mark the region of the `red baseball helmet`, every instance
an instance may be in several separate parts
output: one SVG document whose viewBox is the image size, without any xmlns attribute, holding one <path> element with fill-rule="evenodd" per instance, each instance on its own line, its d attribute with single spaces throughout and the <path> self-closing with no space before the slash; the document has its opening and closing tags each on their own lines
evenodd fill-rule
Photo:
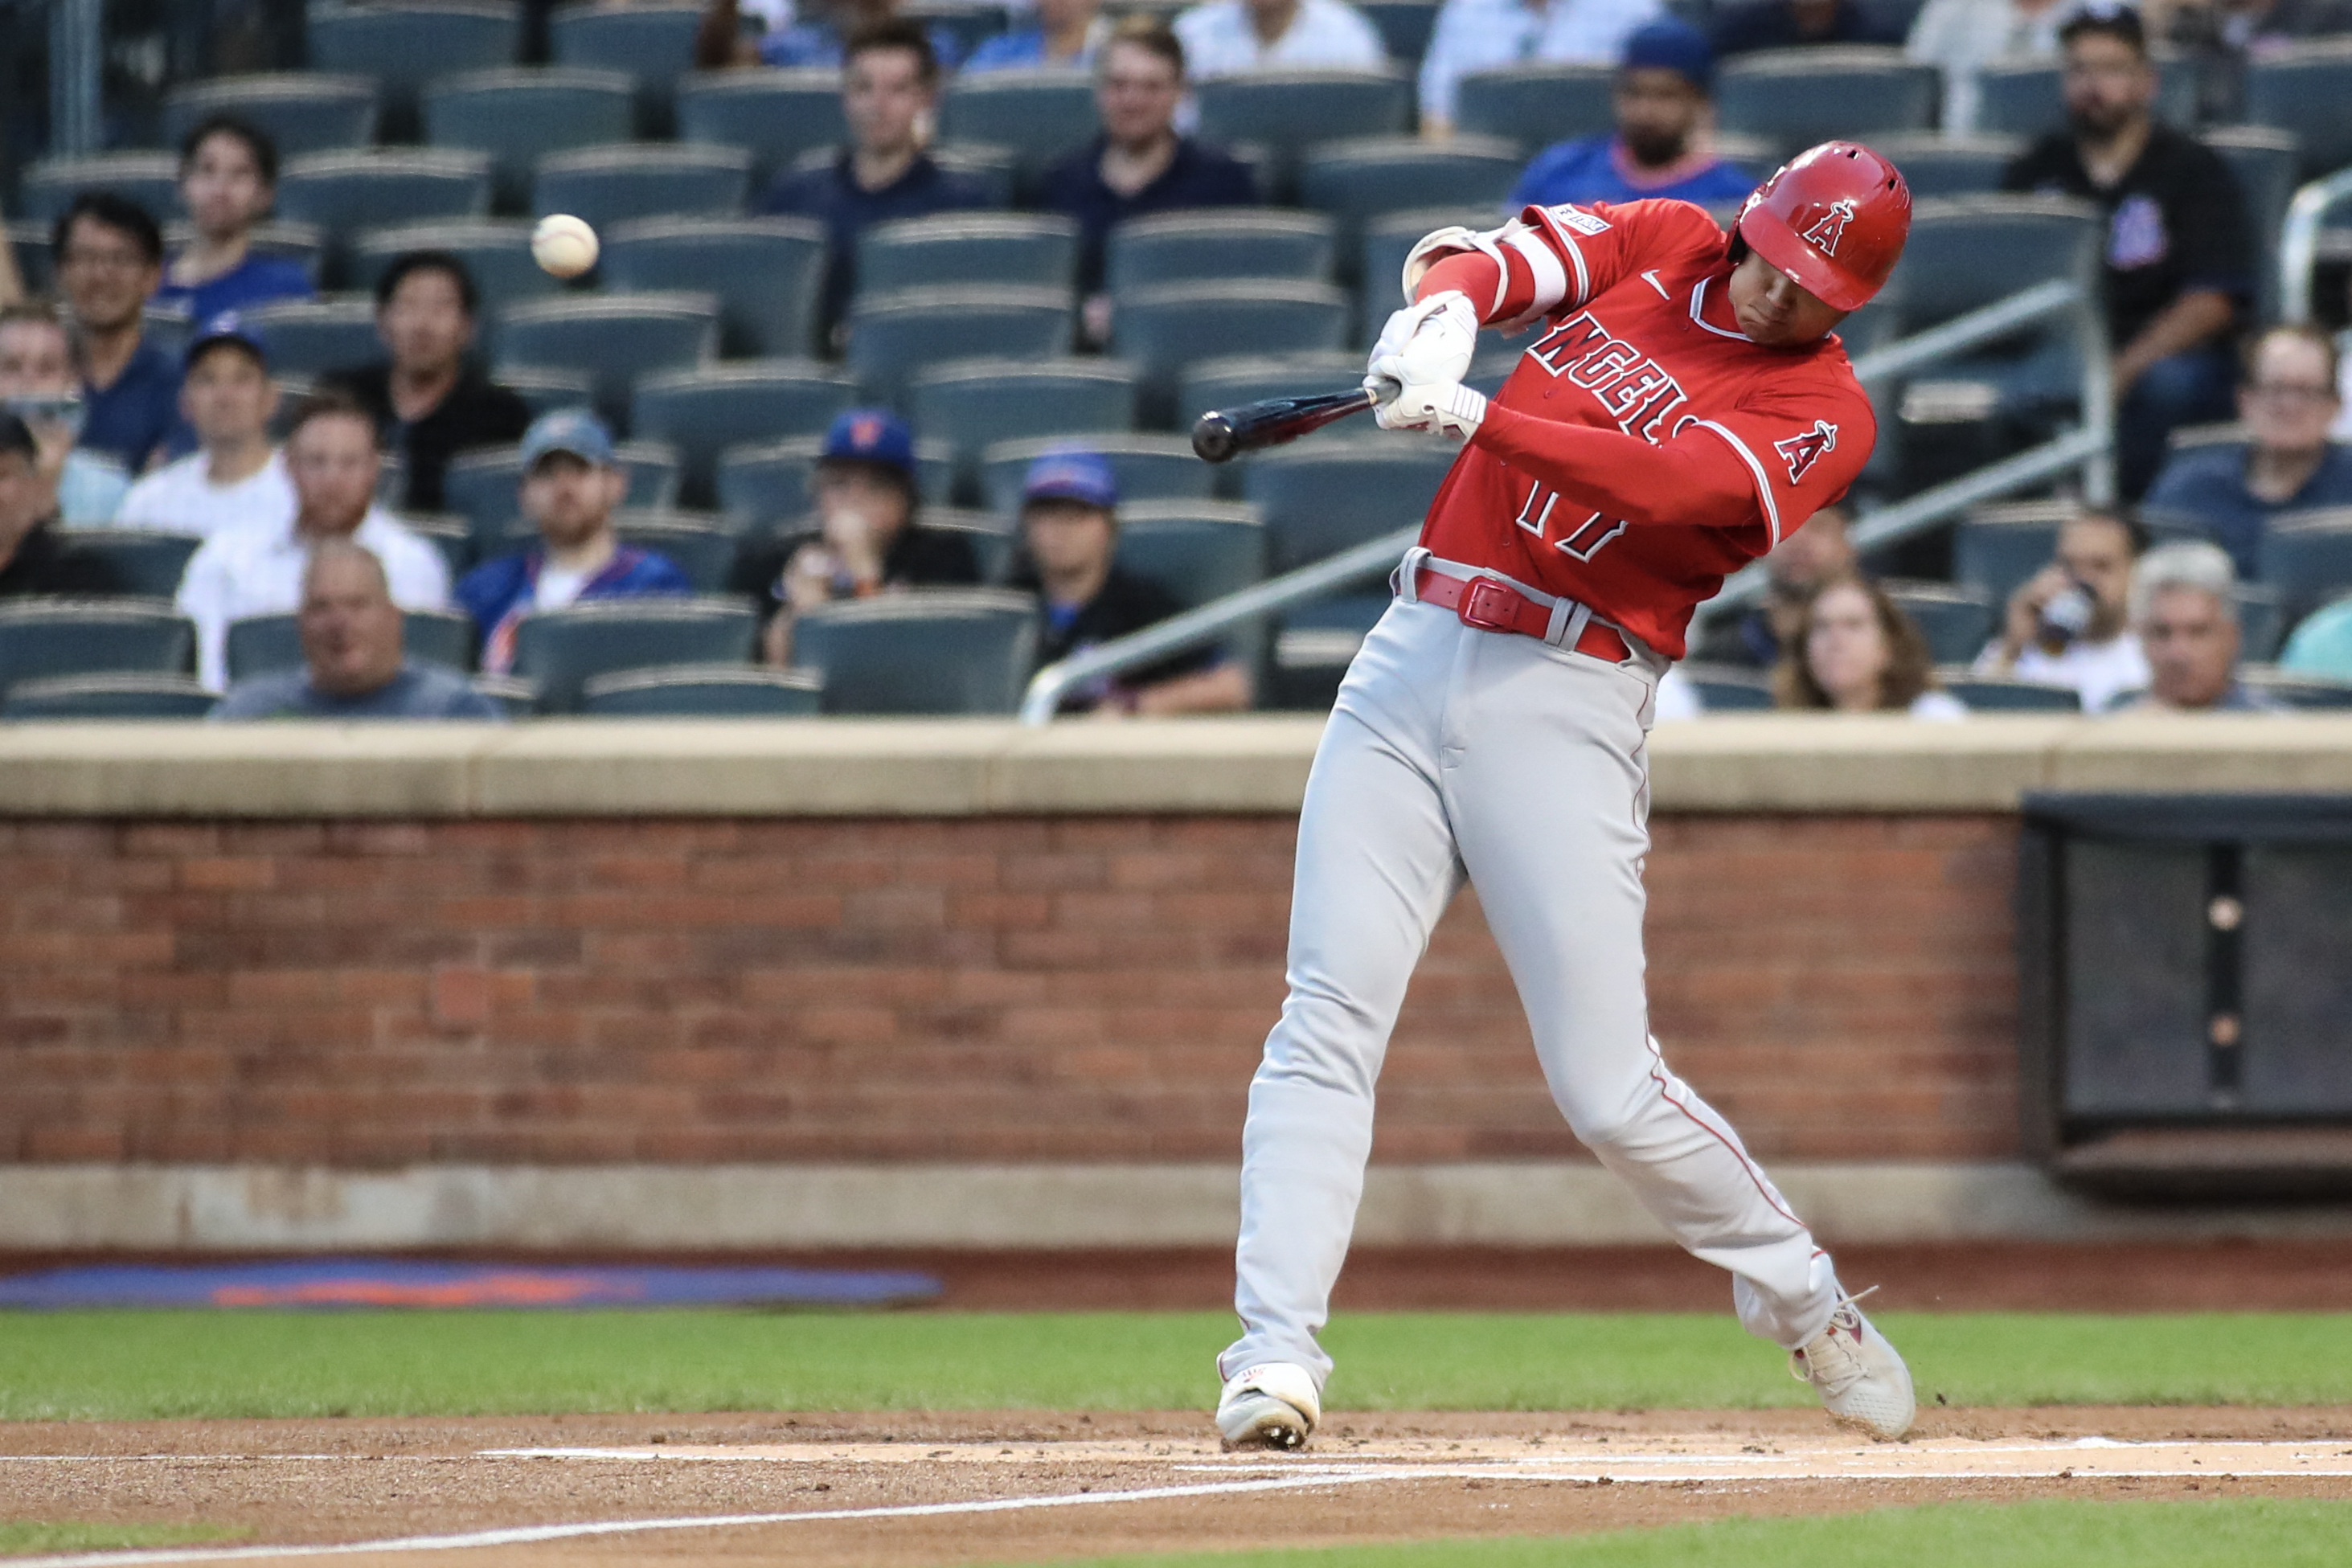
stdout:
<svg viewBox="0 0 2352 1568">
<path fill-rule="evenodd" d="M 1747 200 L 1736 224 L 1736 234 L 1762 257 L 1833 308 L 1854 310 L 1875 296 L 1900 258 L 1910 227 L 1912 201 L 1906 183 L 1894 164 L 1858 143 L 1834 141 L 1815 146 L 1784 165 Z"/>
</svg>

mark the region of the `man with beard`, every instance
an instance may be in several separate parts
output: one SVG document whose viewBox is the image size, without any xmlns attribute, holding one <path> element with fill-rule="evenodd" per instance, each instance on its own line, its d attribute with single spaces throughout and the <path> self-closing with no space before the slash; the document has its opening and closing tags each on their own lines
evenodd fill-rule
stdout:
<svg viewBox="0 0 2352 1568">
<path fill-rule="evenodd" d="M 1613 94 L 1614 134 L 1558 143 L 1539 153 L 1525 171 L 1509 201 L 1512 207 L 1668 197 L 1709 205 L 1742 201 L 1757 184 L 1753 176 L 1716 158 L 1706 142 L 1711 127 L 1713 51 L 1703 35 L 1671 16 L 1650 23 L 1630 35 Z"/>
<path fill-rule="evenodd" d="M 2233 176 L 2217 153 L 2152 117 L 2158 80 L 2137 11 L 2103 5 L 2076 14 L 2061 31 L 2069 129 L 2042 139 L 2007 170 L 2005 188 L 2085 199 L 2100 208 L 2105 221 L 2105 289 L 2118 408 L 2116 455 L 2119 486 L 2127 500 L 2143 495 L 2162 459 L 2167 434 L 2179 424 L 2230 420 L 2234 366 L 2228 344 L 2241 304 L 2251 295 L 2252 274 L 2244 204 Z"/>
</svg>

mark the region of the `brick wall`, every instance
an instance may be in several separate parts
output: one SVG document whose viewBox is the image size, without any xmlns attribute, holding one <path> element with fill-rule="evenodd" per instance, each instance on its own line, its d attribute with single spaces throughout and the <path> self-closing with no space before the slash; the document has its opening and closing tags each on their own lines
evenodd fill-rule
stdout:
<svg viewBox="0 0 2352 1568">
<path fill-rule="evenodd" d="M 1285 817 L 924 821 L 445 821 L 397 823 L 0 823 L 0 1162 L 118 1160 L 396 1166 L 416 1162 L 1229 1160 L 1235 1153 L 1247 1076 L 1279 999 L 1293 823 Z M 2013 1150 L 2012 821 L 1999 816 L 1660 818 L 1649 869 L 1654 1025 L 1677 1069 L 1729 1113 L 1768 1158 L 1991 1158 Z M 1506 973 L 1469 897 L 1450 913 L 1416 981 L 1384 1079 L 1379 1158 L 1407 1162 L 1561 1155 L 1574 1148 L 1545 1097 Z"/>
</svg>

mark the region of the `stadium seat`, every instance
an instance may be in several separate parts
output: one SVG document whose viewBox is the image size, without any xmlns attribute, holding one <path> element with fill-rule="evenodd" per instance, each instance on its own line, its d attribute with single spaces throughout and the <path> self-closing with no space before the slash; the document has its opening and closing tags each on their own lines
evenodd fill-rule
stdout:
<svg viewBox="0 0 2352 1568">
<path fill-rule="evenodd" d="M 868 394 L 895 404 L 904 399 L 908 383 L 925 366 L 952 360 L 989 356 L 1037 359 L 1066 355 L 1070 351 L 1073 321 L 1072 298 L 1068 289 L 987 285 L 901 290 L 879 295 L 860 292 L 850 307 L 847 365 Z"/>
<path fill-rule="evenodd" d="M 1888 580 L 1883 584 L 1890 599 L 1912 618 L 1925 637 L 1935 663 L 1941 664 L 1966 664 L 1979 654 L 1994 628 L 1997 612 L 1989 594 L 1979 589 L 1958 584 Z"/>
<path fill-rule="evenodd" d="M 453 582 L 474 566 L 478 555 L 475 538 L 466 519 L 456 514 L 407 512 L 399 515 L 399 521 L 442 555 L 446 568 Z"/>
<path fill-rule="evenodd" d="M 1006 31 L 1012 5 L 993 0 L 904 0 L 895 7 L 894 14 L 919 23 L 929 31 L 943 32 L 952 38 L 957 58 L 967 58 L 980 44 Z"/>
<path fill-rule="evenodd" d="M 373 78 L 380 85 L 383 106 L 383 133 L 396 139 L 414 133 L 415 96 L 428 79 L 456 72 L 509 65 L 518 60 L 523 7 L 508 0 L 368 0 L 352 5 L 328 1 L 310 6 L 305 19 L 309 64 L 323 70 Z"/>
<path fill-rule="evenodd" d="M 717 466 L 717 491 L 721 513 L 738 534 L 768 531 L 795 523 L 810 510 L 812 479 L 824 441 L 822 436 L 802 436 L 784 441 L 735 446 L 722 453 Z M 951 448 L 945 443 L 924 438 L 917 443 L 918 491 L 929 507 L 950 506 L 956 487 L 956 467 Z"/>
<path fill-rule="evenodd" d="M 1516 144 L 1528 157 L 1552 143 L 1613 132 L 1614 68 L 1600 65 L 1533 64 L 1465 74 L 1458 82 L 1455 125 L 1458 131 L 1499 138 Z"/>
<path fill-rule="evenodd" d="M 1200 501 L 1124 501 L 1119 508 L 1117 566 L 1159 587 L 1187 611 L 1255 585 L 1265 576 L 1265 531 L 1254 507 Z M 1226 628 L 1213 640 L 1252 672 L 1262 664 L 1267 640 L 1266 617 Z"/>
<path fill-rule="evenodd" d="M 2278 254 L 2282 225 L 2298 184 L 2299 141 L 2294 133 L 2262 127 L 2233 126 L 2207 131 L 2200 139 L 2229 164 L 2243 197 L 2256 268 L 2258 319 L 2268 321 L 2277 318 L 2280 288 Z"/>
<path fill-rule="evenodd" d="M 46 222 L 30 220 L 5 223 L 0 229 L 5 231 L 5 240 L 26 288 L 34 293 L 48 293 L 54 288 L 53 258 L 51 255 L 51 225 Z"/>
<path fill-rule="evenodd" d="M 1313 602 L 1286 612 L 1273 644 L 1262 691 L 1261 706 L 1283 711 L 1328 711 L 1333 704 L 1338 689 L 1363 640 L 1390 605 L 1388 594 L 1351 593 Z"/>
<path fill-rule="evenodd" d="M 484 220 L 468 222 L 415 224 L 362 231 L 352 245 L 348 273 L 353 287 L 372 291 L 391 263 L 410 251 L 431 249 L 448 252 L 463 261 L 478 291 L 478 338 L 492 342 L 499 314 L 510 306 L 554 296 L 564 286 L 536 265 L 530 253 L 530 224 L 513 220 Z"/>
<path fill-rule="evenodd" d="M 2045 712 L 2081 713 L 2081 695 L 2072 687 L 2005 678 L 1969 675 L 1943 680 L 1941 688 L 1972 712 Z"/>
<path fill-rule="evenodd" d="M 761 185 L 804 153 L 845 141 L 847 132 L 842 111 L 840 72 L 825 68 L 725 70 L 698 73 L 681 79 L 674 104 L 678 137 L 682 141 L 740 146 L 752 153 L 755 178 Z"/>
<path fill-rule="evenodd" d="M 1769 711 L 1775 706 L 1769 673 L 1728 664 L 1685 664 L 1678 667 L 1706 713 L 1756 712 Z"/>
<path fill-rule="evenodd" d="M 928 436 L 945 441 L 955 455 L 959 484 L 975 477 L 980 453 L 992 443 L 1053 436 L 1071 436 L 1082 442 L 1087 434 L 1123 434 L 1133 428 L 1137 392 L 1134 369 L 1118 361 L 1087 359 L 1038 361 L 978 359 L 936 364 L 915 377 L 908 390 L 910 422 Z"/>
<path fill-rule="evenodd" d="M 992 590 L 917 590 L 907 592 L 820 605 L 799 613 L 793 624 L 793 660 L 822 675 L 824 712 L 835 715 L 1001 715 L 1014 712 L 1034 664 L 1037 628 L 1035 602 L 1027 595 Z"/>
<path fill-rule="evenodd" d="M 1915 333 L 2053 278 L 2074 280 L 2095 290 L 2105 229 L 2095 208 L 2055 195 L 1997 195 L 1923 201 L 1915 205 L 1912 238 L 1889 283 L 1886 298 L 1905 334 Z M 2076 352 L 2062 319 L 2027 330 L 2010 342 L 1943 362 L 1932 371 L 1938 380 L 1980 380 L 2000 385 L 2014 402 L 2072 401 L 2080 384 Z"/>
<path fill-rule="evenodd" d="M 461 453 L 453 458 L 445 473 L 444 502 L 449 514 L 463 520 L 476 545 L 476 559 L 483 560 L 509 547 L 507 538 L 521 514 L 520 489 L 521 478 L 520 447 L 504 446 Z M 667 508 L 676 500 L 678 485 L 678 458 L 676 449 L 666 443 L 642 440 L 617 443 L 614 456 L 629 481 L 622 506 L 632 508 Z"/>
<path fill-rule="evenodd" d="M 319 225 L 336 248 L 365 228 L 486 216 L 491 192 L 490 161 L 486 153 L 441 149 L 403 148 L 311 154 L 288 162 L 278 184 L 278 210 L 281 216 Z"/>
<path fill-rule="evenodd" d="M 1267 532 L 1270 570 L 1282 573 L 1422 521 L 1457 452 L 1446 444 L 1395 444 L 1392 439 L 1365 439 L 1275 449 L 1248 457 L 1243 483 L 1244 496 L 1260 507 Z"/>
<path fill-rule="evenodd" d="M 1213 143 L 1254 143 L 1270 150 L 1270 166 L 1260 182 L 1261 195 L 1276 200 L 1287 196 L 1297 157 L 1315 143 L 1352 137 L 1402 135 L 1411 128 L 1414 90 L 1410 78 L 1400 71 L 1272 70 L 1231 76 L 1202 82 L 1194 90 L 1200 109 L 1199 133 Z"/>
<path fill-rule="evenodd" d="M 1337 225 L 1327 215 L 1276 209 L 1187 210 L 1130 220 L 1110 229 L 1106 248 L 1106 287 L 1116 297 L 1155 285 L 1255 278 L 1321 283 L 1332 277 Z"/>
<path fill-rule="evenodd" d="M 1019 180 L 1031 183 L 1051 162 L 1090 143 L 1098 131 L 1093 80 L 1087 75 L 1055 67 L 1032 69 L 1005 69 L 958 76 L 947 89 L 940 110 L 941 136 L 951 141 L 1003 146 L 1015 154 Z"/>
<path fill-rule="evenodd" d="M 1058 215 L 961 213 L 877 224 L 861 232 L 856 246 L 857 290 L 877 296 L 906 288 L 953 286 L 974 282 L 1069 289 L 1075 282 L 1078 238 L 1076 222 Z"/>
<path fill-rule="evenodd" d="M 18 216 L 47 226 L 85 190 L 108 190 L 131 201 L 162 224 L 172 220 L 177 210 L 177 158 L 173 153 L 116 152 L 77 157 L 41 158 L 26 166 L 19 177 Z"/>
<path fill-rule="evenodd" d="M 2272 57 L 2254 58 L 2246 68 L 2244 119 L 2291 132 L 2299 139 L 2303 177 L 2313 180 L 2352 164 L 2352 115 L 2346 112 L 2352 100 L 2352 38 L 2341 37 L 2297 44 Z"/>
<path fill-rule="evenodd" d="M 735 664 L 682 666 L 596 676 L 584 684 L 580 712 L 590 717 L 742 718 L 812 716 L 821 712 L 822 679 L 805 670 L 779 670 Z"/>
<path fill-rule="evenodd" d="M 2031 501 L 1978 507 L 1963 517 L 1953 533 L 1954 575 L 1958 582 L 1982 591 L 1995 605 L 2004 605 L 2014 591 L 2052 561 L 2061 524 L 2075 508 L 2068 502 Z"/>
<path fill-rule="evenodd" d="M 1948 136 L 1913 132 L 1874 137 L 1869 145 L 1900 168 L 1915 200 L 1999 193 L 2006 166 L 2025 150 L 2022 138 L 1988 134 Z"/>
<path fill-rule="evenodd" d="M 946 506 L 927 491 L 921 522 L 927 529 L 958 535 L 965 539 L 979 568 L 981 582 L 990 585 L 1003 584 L 1010 575 L 1019 545 L 1014 520 L 1007 516 Z M 940 470 L 927 465 L 927 478 L 935 483 Z"/>
<path fill-rule="evenodd" d="M 2352 683 L 2281 669 L 2242 668 L 2241 678 L 2247 686 L 2292 710 L 2328 712 L 2352 708 Z"/>
<path fill-rule="evenodd" d="M 825 230 L 811 219 L 788 217 L 753 218 L 656 218 L 620 224 L 604 234 L 599 275 L 608 287 L 627 290 L 682 290 L 711 294 L 720 301 L 720 353 L 727 357 L 773 359 L 803 357 L 814 353 L 826 249 Z"/>
<path fill-rule="evenodd" d="M 518 625 L 513 674 L 536 685 L 541 711 L 564 714 L 577 710 L 584 682 L 594 676 L 620 671 L 687 664 L 744 662 L 750 654 L 756 622 L 752 608 L 736 599 L 633 598 L 592 601 L 526 616 Z"/>
<path fill-rule="evenodd" d="M 332 371 L 349 369 L 383 357 L 383 350 L 376 329 L 375 307 L 372 296 L 346 295 L 310 300 L 283 300 L 257 307 L 245 313 L 247 319 L 266 336 L 273 374 L 315 379 Z"/>
<path fill-rule="evenodd" d="M 520 396 L 534 416 L 560 409 L 593 405 L 593 379 L 584 371 L 502 364 L 498 368 L 496 380 Z"/>
<path fill-rule="evenodd" d="M 1177 381 L 1188 365 L 1202 360 L 1241 353 L 1286 354 L 1340 349 L 1347 339 L 1353 301 L 1343 291 L 1328 284 L 1243 281 L 1165 285 L 1138 289 L 1122 299 L 1113 318 L 1113 351 L 1138 365 L 1143 386 L 1143 417 L 1148 423 L 1165 423 L 1172 417 Z"/>
<path fill-rule="evenodd" d="M 933 158 L 942 168 L 976 182 L 981 187 L 984 207 L 1008 207 L 1013 204 L 1017 184 L 1017 161 L 1013 150 L 979 143 L 940 142 L 929 150 Z M 804 157 L 801 162 L 803 167 L 811 161 Z"/>
<path fill-rule="evenodd" d="M 709 359 L 716 343 L 718 307 L 713 296 L 691 293 L 647 292 L 545 300 L 514 307 L 503 313 L 497 330 L 500 362 L 584 371 L 593 379 L 594 406 L 617 430 L 625 426 L 634 382 L 661 371 L 692 368 Z"/>
<path fill-rule="evenodd" d="M 1865 138 L 1875 132 L 1925 131 L 1932 126 L 1940 80 L 1934 67 L 1910 62 L 1894 47 L 1813 47 L 1759 51 L 1726 61 L 1718 71 L 1716 91 L 1720 123 L 1727 131 L 1760 137 L 1783 158 L 1832 137 Z"/>
<path fill-rule="evenodd" d="M 637 435 L 666 440 L 677 447 L 680 460 L 680 497 L 688 506 L 714 505 L 716 469 L 720 454 L 730 447 L 817 434 L 855 400 L 855 387 L 828 366 L 803 359 L 717 364 L 647 376 L 637 382 L 632 400 L 632 429 Z"/>
<path fill-rule="evenodd" d="M 208 715 L 217 699 L 193 677 L 169 674 L 114 674 L 26 680 L 8 688 L 0 705 L 0 720 L 20 722 L 74 720 L 144 720 L 200 719 Z"/>
<path fill-rule="evenodd" d="M 2352 507 L 2328 507 L 2281 513 L 2273 517 L 2263 533 L 2259 550 L 2259 579 L 2278 592 L 2289 625 L 2352 588 Z"/>
<path fill-rule="evenodd" d="M 73 553 L 100 559 L 126 593 L 167 600 L 175 596 L 188 560 L 202 541 L 195 536 L 160 532 L 146 528 L 72 528 L 64 539 Z"/>
<path fill-rule="evenodd" d="M 423 90 L 422 113 L 425 141 L 435 146 L 479 152 L 491 156 L 496 202 L 502 211 L 521 212 L 528 206 L 535 167 L 542 157 L 573 149 L 629 141 L 634 122 L 634 78 L 620 71 L 528 66 L 469 72 L 436 79 Z"/>
<path fill-rule="evenodd" d="M 2288 624 L 2282 591 L 2265 582 L 2241 582 L 2235 591 L 2242 641 L 2241 657 L 2248 663 L 2267 663 L 2275 657 L 2284 642 Z"/>
<path fill-rule="evenodd" d="M 226 630 L 226 669 L 232 682 L 275 671 L 302 667 L 305 662 L 299 641 L 299 617 L 290 613 L 247 617 L 231 622 Z M 479 635 L 468 615 L 457 611 L 406 611 L 403 612 L 405 654 L 461 671 L 470 671 L 476 661 Z"/>
<path fill-rule="evenodd" d="M 667 137 L 673 130 L 673 84 L 694 68 L 697 34 L 702 19 L 702 8 L 696 5 L 649 4 L 637 0 L 628 5 L 571 4 L 555 6 L 549 18 L 551 57 L 558 65 L 625 72 L 634 78 L 638 98 L 640 134 Z"/>
<path fill-rule="evenodd" d="M 1506 217 L 1500 207 L 1476 208 L 1465 205 L 1393 212 L 1369 219 L 1362 226 L 1360 239 L 1348 266 L 1360 288 L 1362 306 L 1359 340 L 1369 346 L 1388 313 L 1402 304 L 1402 276 L 1403 264 L 1412 246 L 1424 235 L 1443 226 L 1459 225 L 1484 231 L 1499 225 Z"/>
<path fill-rule="evenodd" d="M 1018 511 L 1026 468 L 1038 457 L 1059 448 L 1077 446 L 1103 456 L 1112 467 L 1123 502 L 1142 500 L 1205 501 L 1210 497 L 1214 471 L 1192 454 L 1187 438 L 1169 435 L 1126 434 L 1103 436 L 1055 436 L 997 443 L 983 449 L 981 465 L 981 492 L 990 511 L 1007 517 Z"/>
<path fill-rule="evenodd" d="M 166 600 L 33 599 L 0 604 L 0 691 L 22 681 L 44 677 L 124 672 L 182 674 L 191 669 L 194 627 Z"/>
<path fill-rule="evenodd" d="M 1513 143 L 1484 136 L 1457 135 L 1440 144 L 1411 137 L 1366 138 L 1323 143 L 1304 155 L 1297 179 L 1303 205 L 1331 214 L 1339 223 L 1339 256 L 1354 258 L 1367 221 L 1379 216 L 1444 204 L 1501 207 L 1518 178 L 1523 161 Z"/>
<path fill-rule="evenodd" d="M 2061 66 L 2048 56 L 2021 56 L 1992 62 L 1980 69 L 1977 129 L 1982 132 L 2018 136 L 2030 141 L 2066 126 Z M 2200 89 L 2198 63 L 2195 56 L 2158 52 L 2157 58 L 2160 80 L 2155 110 L 2161 119 L 2178 128 L 2189 129 L 2198 123 Z"/>
<path fill-rule="evenodd" d="M 1439 7 L 1436 0 L 1359 0 L 1357 8 L 1374 25 L 1381 34 L 1386 54 L 1391 61 L 1409 70 L 1415 68 L 1424 54 L 1433 34 Z"/>
<path fill-rule="evenodd" d="M 225 77 L 175 87 L 165 95 L 162 125 L 163 144 L 175 150 L 193 125 L 212 115 L 228 112 L 265 131 L 280 158 L 365 146 L 374 138 L 379 117 L 378 90 L 374 80 L 363 76 L 339 76 L 320 70 Z"/>
<path fill-rule="evenodd" d="M 678 216 L 734 216 L 741 214 L 750 191 L 751 154 L 743 149 L 694 144 L 624 143 L 546 155 L 540 160 L 531 184 L 531 210 L 537 215 L 562 213 L 575 214 L 597 228 L 634 219 Z"/>
</svg>

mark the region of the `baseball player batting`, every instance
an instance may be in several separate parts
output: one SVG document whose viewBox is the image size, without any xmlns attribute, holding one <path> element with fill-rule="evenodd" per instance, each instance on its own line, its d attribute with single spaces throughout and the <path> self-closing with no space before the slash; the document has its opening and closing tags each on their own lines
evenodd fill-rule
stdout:
<svg viewBox="0 0 2352 1568">
<path fill-rule="evenodd" d="M 1381 427 L 1465 441 L 1394 581 L 1396 599 L 1351 664 L 1312 766 L 1299 827 L 1285 1004 L 1251 1087 L 1244 1134 L 1236 1302 L 1244 1334 L 1222 1354 L 1217 1426 L 1229 1447 L 1298 1448 L 1315 1428 L 1331 1361 L 1318 1342 L 1355 1220 L 1371 1136 L 1375 1082 L 1409 977 L 1444 909 L 1465 878 L 1474 884 L 1523 1003 L 1550 1093 L 1574 1133 L 1692 1254 L 1728 1270 L 1742 1325 L 1785 1348 L 1833 1416 L 1890 1439 L 1908 1430 L 1916 1409 L 1908 1368 L 1841 1286 L 1832 1262 L 1724 1119 L 1670 1072 L 1648 1028 L 1642 933 L 1648 785 L 1645 744 L 1659 675 L 1682 653 L 1693 607 L 1848 488 L 1872 452 L 1874 417 L 1833 329 L 1877 291 L 1902 254 L 1912 203 L 1901 173 L 1865 147 L 1832 141 L 1795 158 L 1749 197 L 1728 240 L 1699 207 L 1674 201 L 1530 208 L 1493 232 L 1444 228 L 1419 241 L 1403 269 L 1408 305 L 1389 319 L 1368 366 Z M 1479 327 L 1539 323 L 1544 327 L 1493 401 L 1463 384 Z"/>
</svg>

